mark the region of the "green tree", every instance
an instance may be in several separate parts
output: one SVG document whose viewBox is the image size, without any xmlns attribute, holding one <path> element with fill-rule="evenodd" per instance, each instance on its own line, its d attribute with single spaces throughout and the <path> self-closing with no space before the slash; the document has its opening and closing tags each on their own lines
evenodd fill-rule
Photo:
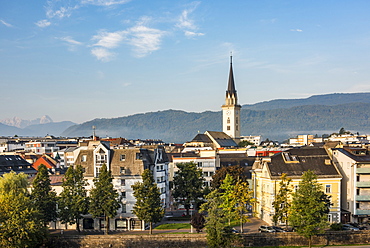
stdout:
<svg viewBox="0 0 370 248">
<path fill-rule="evenodd" d="M 224 210 L 220 206 L 223 201 L 220 193 L 216 189 L 206 196 L 206 201 L 201 207 L 201 211 L 207 212 L 205 228 L 206 227 L 208 247 L 214 248 L 218 248 L 231 247 L 232 244 L 236 239 L 235 235 L 233 234 L 230 226 L 226 224 L 227 220 L 227 215 Z"/>
<path fill-rule="evenodd" d="M 157 223 L 163 218 L 164 214 L 164 210 L 161 204 L 160 193 L 159 189 L 153 178 L 152 172 L 148 169 L 145 169 L 142 175 L 142 182 L 137 182 L 131 186 L 133 190 L 133 194 L 136 199 L 136 202 L 133 208 L 133 212 L 139 219 L 144 221 L 149 224 L 149 234 L 152 234 L 152 223 Z"/>
<path fill-rule="evenodd" d="M 316 175 L 310 170 L 308 170 L 302 175 L 302 179 L 297 190 L 294 194 L 290 211 L 289 220 L 290 224 L 295 227 L 298 233 L 308 239 L 309 245 L 311 248 L 312 237 L 323 232 L 328 226 L 328 221 L 327 216 L 329 212 L 330 200 L 328 196 L 323 192 L 322 185 L 318 183 Z"/>
<path fill-rule="evenodd" d="M 230 174 L 233 178 L 235 182 L 240 180 L 246 182 L 247 182 L 247 177 L 244 168 L 238 165 L 234 165 L 236 166 L 229 166 L 223 167 L 216 171 L 216 173 L 212 176 L 212 180 L 211 185 L 213 189 L 219 189 L 222 182 L 225 178 L 227 174 Z"/>
<path fill-rule="evenodd" d="M 226 216 L 229 221 L 230 226 L 230 219 L 236 218 L 240 220 L 241 233 L 243 231 L 243 223 L 249 221 L 248 217 L 244 214 L 248 211 L 248 206 L 252 203 L 253 199 L 252 198 L 252 192 L 249 188 L 248 183 L 240 180 L 236 181 L 236 183 L 230 174 L 227 174 L 220 187 L 219 191 L 222 190 L 221 195 L 222 202 L 220 206 L 225 212 Z"/>
<path fill-rule="evenodd" d="M 52 189 L 47 167 L 42 164 L 38 168 L 38 172 L 36 176 L 32 182 L 32 189 L 31 198 L 37 208 L 41 214 L 45 226 L 52 221 L 56 221 L 57 217 L 57 201 L 56 192 Z"/>
<path fill-rule="evenodd" d="M 58 199 L 59 207 L 59 217 L 62 223 L 76 224 L 76 230 L 80 233 L 80 227 L 79 222 L 83 215 L 88 213 L 89 203 L 89 199 L 87 196 L 87 191 L 85 188 L 88 184 L 86 179 L 84 179 L 83 173 L 83 169 L 81 165 L 76 165 L 74 169 L 72 165 L 69 167 L 64 177 L 62 186 L 63 190 L 59 196 L 59 201 Z"/>
<path fill-rule="evenodd" d="M 30 198 L 27 189 L 28 182 L 27 179 L 27 175 L 10 172 L 0 177 L 0 247 L 12 248 L 35 247 L 42 244 L 42 243 L 47 237 L 48 233 L 39 212 L 34 206 L 34 204 Z"/>
<path fill-rule="evenodd" d="M 222 198 L 222 202 L 219 206 L 223 209 L 228 220 L 228 224 L 230 225 L 231 219 L 235 218 L 236 216 L 235 208 L 236 206 L 236 200 L 234 196 L 235 185 L 233 177 L 229 174 L 227 174 L 220 187 L 222 191 L 220 194 L 221 200 Z"/>
<path fill-rule="evenodd" d="M 104 163 L 100 169 L 99 177 L 94 179 L 94 186 L 90 193 L 90 206 L 89 211 L 94 218 L 104 216 L 106 228 L 105 229 L 105 234 L 108 234 L 109 230 L 109 218 L 113 218 L 116 214 L 118 209 L 120 206 L 120 201 L 118 200 L 119 194 L 114 188 L 112 183 L 113 177 L 112 179 L 111 171 L 107 169 L 107 167 Z"/>
<path fill-rule="evenodd" d="M 286 223 L 285 224 L 286 228 L 288 225 L 288 215 L 291 204 L 290 198 L 292 192 L 292 188 L 290 184 L 292 180 L 288 177 L 286 173 L 282 173 L 281 180 L 279 184 L 279 190 L 277 194 L 273 203 L 273 208 L 274 206 L 275 213 L 273 216 L 273 221 L 276 226 L 278 222 Z"/>
<path fill-rule="evenodd" d="M 189 217 L 189 210 L 192 203 L 196 206 L 198 202 L 203 195 L 203 183 L 204 179 L 202 176 L 202 171 L 196 167 L 196 163 L 190 162 L 188 163 L 179 163 L 176 165 L 179 169 L 174 177 L 173 182 L 174 189 L 172 194 L 177 203 L 183 204 L 186 210 L 186 213 Z"/>
<path fill-rule="evenodd" d="M 252 190 L 249 187 L 248 183 L 243 181 L 237 181 L 237 182 L 234 188 L 233 197 L 235 200 L 235 213 L 238 217 L 240 221 L 241 233 L 243 233 L 243 223 L 249 221 L 249 218 L 244 214 L 248 212 L 248 206 L 250 206 L 250 204 L 254 202 Z"/>
<path fill-rule="evenodd" d="M 255 146 L 255 144 L 249 141 L 245 140 L 246 141 L 242 141 L 238 143 L 239 148 L 240 147 Z"/>
<path fill-rule="evenodd" d="M 195 228 L 197 233 L 201 232 L 202 230 L 205 226 L 205 220 L 204 215 L 198 212 L 194 213 L 191 219 L 191 223 L 190 224 Z"/>
</svg>

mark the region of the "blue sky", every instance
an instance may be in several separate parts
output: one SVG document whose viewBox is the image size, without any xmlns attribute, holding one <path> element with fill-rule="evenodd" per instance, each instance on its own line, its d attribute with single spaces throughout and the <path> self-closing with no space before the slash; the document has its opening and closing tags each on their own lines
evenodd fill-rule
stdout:
<svg viewBox="0 0 370 248">
<path fill-rule="evenodd" d="M 347 1 L 341 0 L 282 1 L 274 0 L 209 0 L 205 1 L 165 0 L 57 0 L 43 1 L 15 0 L 0 2 L 0 73 L 1 105 L 0 120 L 17 116 L 23 119 L 33 119 L 47 114 L 55 121 L 69 120 L 79 123 L 96 118 L 112 118 L 153 111 L 172 109 L 199 112 L 208 110 L 219 111 L 224 101 L 229 69 L 229 55 L 232 50 L 235 81 L 240 103 L 249 104 L 273 99 L 302 98 L 317 94 L 357 92 L 370 92 L 370 1 L 364 0 Z"/>
</svg>

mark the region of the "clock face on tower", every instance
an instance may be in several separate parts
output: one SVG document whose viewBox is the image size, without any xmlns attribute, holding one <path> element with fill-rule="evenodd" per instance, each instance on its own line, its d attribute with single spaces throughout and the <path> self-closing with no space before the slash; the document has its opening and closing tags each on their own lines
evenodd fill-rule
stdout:
<svg viewBox="0 0 370 248">
<path fill-rule="evenodd" d="M 231 113 L 230 109 L 229 111 L 228 109 L 226 112 L 226 115 L 230 115 Z"/>
</svg>

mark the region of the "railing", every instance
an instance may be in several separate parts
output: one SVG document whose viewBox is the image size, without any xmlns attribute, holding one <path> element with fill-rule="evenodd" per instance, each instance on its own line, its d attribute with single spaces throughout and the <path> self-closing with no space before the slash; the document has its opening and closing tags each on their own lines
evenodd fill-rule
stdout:
<svg viewBox="0 0 370 248">
<path fill-rule="evenodd" d="M 370 168 L 357 168 L 356 171 L 357 174 L 370 174 Z"/>
<path fill-rule="evenodd" d="M 355 198 L 356 201 L 370 201 L 370 195 L 356 195 Z"/>
<path fill-rule="evenodd" d="M 356 187 L 361 188 L 370 188 L 370 181 L 364 181 L 360 182 L 356 182 Z"/>
<path fill-rule="evenodd" d="M 370 215 L 370 209 L 368 210 L 366 210 L 356 209 L 354 214 L 357 215 Z"/>
</svg>

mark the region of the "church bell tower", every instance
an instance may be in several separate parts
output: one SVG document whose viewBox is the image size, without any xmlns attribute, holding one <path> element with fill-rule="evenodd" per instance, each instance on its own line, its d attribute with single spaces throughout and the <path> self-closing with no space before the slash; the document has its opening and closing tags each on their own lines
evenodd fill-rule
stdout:
<svg viewBox="0 0 370 248">
<path fill-rule="evenodd" d="M 240 111 L 241 107 L 238 103 L 237 94 L 235 87 L 233 72 L 232 61 L 232 56 L 230 56 L 230 70 L 229 74 L 228 87 L 226 91 L 226 96 L 225 103 L 222 107 L 223 131 L 225 133 L 234 139 L 240 139 Z"/>
</svg>

